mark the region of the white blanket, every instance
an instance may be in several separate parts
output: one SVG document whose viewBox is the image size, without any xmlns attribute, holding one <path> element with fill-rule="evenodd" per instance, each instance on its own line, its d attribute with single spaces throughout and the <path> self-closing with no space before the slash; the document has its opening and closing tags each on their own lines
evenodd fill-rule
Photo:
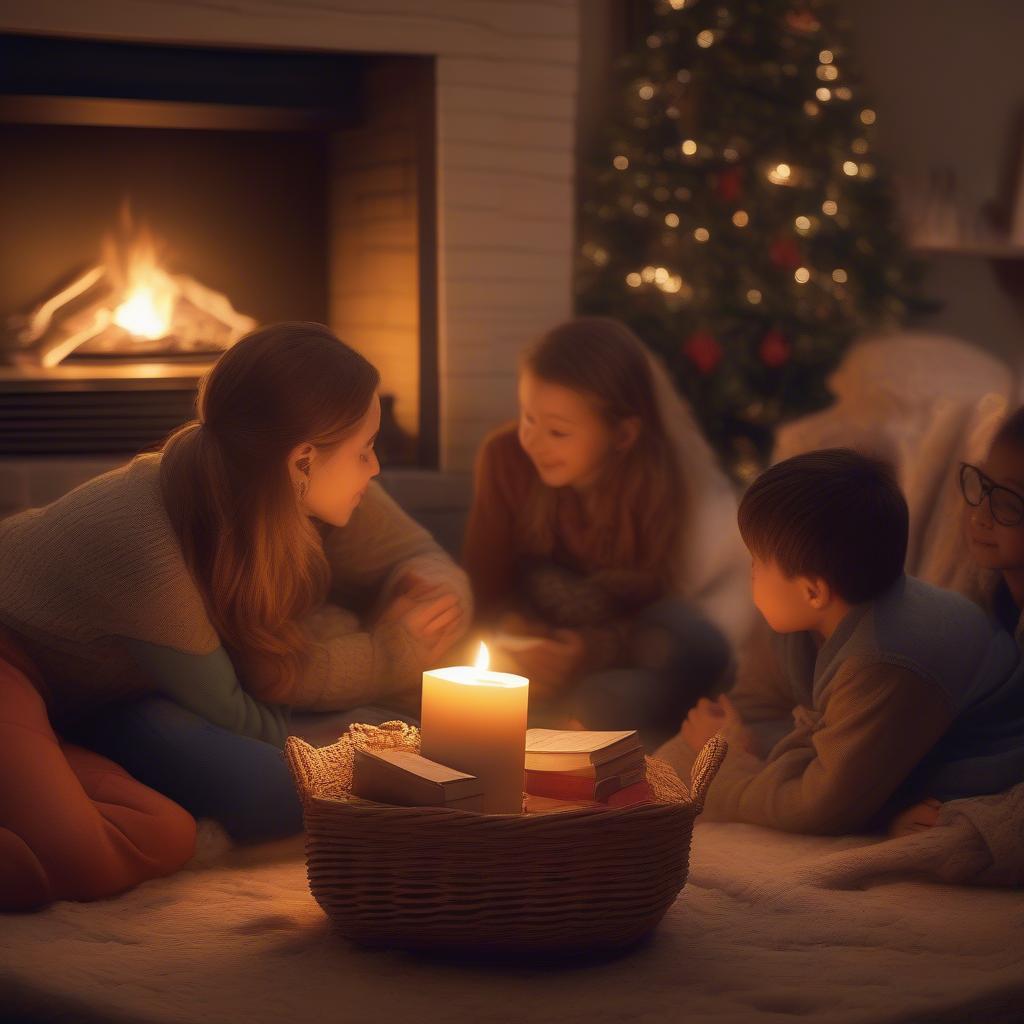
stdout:
<svg viewBox="0 0 1024 1024">
<path fill-rule="evenodd" d="M 925 831 L 896 839 L 857 847 L 827 856 L 809 866 L 802 877 L 808 884 L 837 889 L 862 887 L 869 882 L 893 876 L 926 878 L 951 883 L 1008 886 L 1024 886 L 1024 783 L 1006 792 L 992 796 L 952 801 L 942 806 L 938 825 Z"/>
<path fill-rule="evenodd" d="M 864 838 L 832 839 L 792 836 L 744 825 L 706 824 L 696 828 L 690 881 L 649 944 L 626 956 L 604 963 L 559 968 L 474 966 L 394 952 L 361 950 L 330 934 L 322 914 L 308 892 L 298 841 L 233 853 L 215 867 L 183 872 L 101 904 L 59 904 L 40 914 L 0 916 L 0 1009 L 27 1019 L 184 1024 L 284 1024 L 295 1021 L 554 1022 L 769 1022 L 792 1018 L 880 1024 L 901 1021 L 1019 1021 L 1024 1001 L 1024 894 L 1017 890 L 969 888 L 906 880 L 866 886 L 864 865 L 880 847 Z"/>
</svg>

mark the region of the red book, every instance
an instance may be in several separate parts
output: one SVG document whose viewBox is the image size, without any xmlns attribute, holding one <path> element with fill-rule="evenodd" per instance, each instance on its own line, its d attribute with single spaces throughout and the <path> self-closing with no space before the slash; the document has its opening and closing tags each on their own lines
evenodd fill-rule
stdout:
<svg viewBox="0 0 1024 1024">
<path fill-rule="evenodd" d="M 647 781 L 642 781 L 617 791 L 603 801 L 583 800 L 565 800 L 527 793 L 525 799 L 525 812 L 532 814 L 548 813 L 586 809 L 619 809 L 624 807 L 653 802 L 654 795 Z"/>
<path fill-rule="evenodd" d="M 644 803 L 653 802 L 654 795 L 648 782 L 644 780 L 616 791 L 604 800 L 600 802 L 610 807 L 621 807 Z"/>
<path fill-rule="evenodd" d="M 646 784 L 646 768 L 642 765 L 622 774 L 600 779 L 570 773 L 528 770 L 525 773 L 525 791 L 535 795 L 564 800 L 603 801 L 619 791 L 641 783 Z"/>
</svg>

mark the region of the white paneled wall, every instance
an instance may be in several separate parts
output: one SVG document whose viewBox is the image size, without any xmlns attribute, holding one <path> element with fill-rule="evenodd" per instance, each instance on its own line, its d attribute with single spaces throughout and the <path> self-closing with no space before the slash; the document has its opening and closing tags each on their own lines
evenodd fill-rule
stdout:
<svg viewBox="0 0 1024 1024">
<path fill-rule="evenodd" d="M 437 58 L 439 342 L 442 466 L 453 471 L 469 468 L 478 441 L 488 428 L 513 412 L 516 354 L 523 343 L 570 313 L 574 207 L 574 159 L 579 21 L 583 0 L 329 0 L 312 4 L 297 0 L 223 0 L 215 5 L 197 0 L 5 0 L 0 8 L 0 29 L 123 40 L 433 55 Z"/>
</svg>

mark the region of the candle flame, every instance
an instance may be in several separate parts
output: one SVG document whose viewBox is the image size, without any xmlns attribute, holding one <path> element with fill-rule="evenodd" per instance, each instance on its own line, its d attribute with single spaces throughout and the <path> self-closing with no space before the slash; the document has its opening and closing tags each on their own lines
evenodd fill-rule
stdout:
<svg viewBox="0 0 1024 1024">
<path fill-rule="evenodd" d="M 485 671 L 489 669 L 490 660 L 488 648 L 485 642 L 481 642 L 478 651 L 474 666 L 477 670 Z"/>
</svg>

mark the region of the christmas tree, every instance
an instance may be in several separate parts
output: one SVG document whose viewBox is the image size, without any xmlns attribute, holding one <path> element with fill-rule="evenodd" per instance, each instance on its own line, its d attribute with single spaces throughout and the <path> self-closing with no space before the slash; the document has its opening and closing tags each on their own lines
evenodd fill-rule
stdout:
<svg viewBox="0 0 1024 1024">
<path fill-rule="evenodd" d="M 867 331 L 894 326 L 926 307 L 919 296 L 919 269 L 906 256 L 874 152 L 875 113 L 860 88 L 849 44 L 849 29 L 830 0 L 643 0 L 645 27 L 639 47 L 620 61 L 617 93 L 608 116 L 608 134 L 584 181 L 578 303 L 581 312 L 610 314 L 627 321 L 666 362 L 724 460 L 741 477 L 752 475 L 767 456 L 775 424 L 828 403 L 825 379 L 851 340 Z"/>
</svg>

